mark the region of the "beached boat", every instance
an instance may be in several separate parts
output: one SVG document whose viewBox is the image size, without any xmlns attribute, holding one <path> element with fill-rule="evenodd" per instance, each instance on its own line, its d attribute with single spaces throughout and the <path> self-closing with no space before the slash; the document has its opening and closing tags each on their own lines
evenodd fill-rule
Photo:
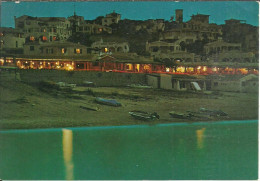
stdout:
<svg viewBox="0 0 260 181">
<path fill-rule="evenodd" d="M 187 114 L 179 113 L 172 111 L 168 113 L 172 116 L 170 117 L 182 119 L 187 119 L 193 117 L 193 115 L 191 113 Z"/>
<path fill-rule="evenodd" d="M 160 118 L 160 117 L 156 112 L 152 113 L 149 113 L 141 111 L 133 111 L 129 112 L 130 115 L 136 119 L 148 121 L 153 121 Z"/>
<path fill-rule="evenodd" d="M 115 100 L 104 99 L 102 98 L 96 97 L 95 101 L 98 103 L 106 105 L 113 106 L 117 107 L 122 106 L 121 103 L 120 103 Z"/>
</svg>

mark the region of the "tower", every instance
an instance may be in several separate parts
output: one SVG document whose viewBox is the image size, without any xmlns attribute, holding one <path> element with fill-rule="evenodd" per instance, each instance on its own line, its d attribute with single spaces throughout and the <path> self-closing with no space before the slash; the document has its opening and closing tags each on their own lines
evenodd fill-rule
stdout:
<svg viewBox="0 0 260 181">
<path fill-rule="evenodd" d="M 182 23 L 183 21 L 183 9 L 176 9 L 175 12 L 176 22 L 178 23 Z"/>
</svg>

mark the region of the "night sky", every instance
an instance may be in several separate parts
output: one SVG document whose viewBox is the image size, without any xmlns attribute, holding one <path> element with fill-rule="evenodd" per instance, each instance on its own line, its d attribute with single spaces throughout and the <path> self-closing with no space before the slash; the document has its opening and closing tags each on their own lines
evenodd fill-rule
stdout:
<svg viewBox="0 0 260 181">
<path fill-rule="evenodd" d="M 41 17 L 67 17 L 73 15 L 74 9 L 74 5 L 75 3 L 76 14 L 90 20 L 94 19 L 98 16 L 104 16 L 114 10 L 122 15 L 121 18 L 124 19 L 142 20 L 151 19 L 161 19 L 170 20 L 170 17 L 174 15 L 176 9 L 183 9 L 184 21 L 189 20 L 191 15 L 199 13 L 202 14 L 206 14 L 210 15 L 210 23 L 224 24 L 224 20 L 231 19 L 231 18 L 236 19 L 246 20 L 248 24 L 250 24 L 258 26 L 258 15 L 259 7 L 257 2 L 207 2 L 155 2 L 132 2 L 128 1 L 128 2 L 56 2 L 22 2 L 18 3 L 10 2 L 2 2 L 1 17 L 1 27 L 14 27 L 14 16 L 18 16 L 27 15 Z"/>
</svg>

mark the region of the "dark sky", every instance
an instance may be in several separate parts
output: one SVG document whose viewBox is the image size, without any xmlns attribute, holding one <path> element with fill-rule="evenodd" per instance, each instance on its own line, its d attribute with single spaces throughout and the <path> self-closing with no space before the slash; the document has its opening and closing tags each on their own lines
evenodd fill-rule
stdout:
<svg viewBox="0 0 260 181">
<path fill-rule="evenodd" d="M 258 16 L 259 6 L 257 2 L 244 2 L 232 1 L 227 2 L 223 1 L 213 2 L 172 2 L 166 1 L 140 2 L 133 2 L 130 1 L 126 2 L 52 2 L 22 2 L 18 3 L 10 2 L 2 2 L 1 16 L 1 27 L 14 27 L 14 16 L 18 16 L 27 15 L 41 17 L 67 17 L 73 15 L 74 5 L 75 3 L 76 14 L 83 16 L 87 19 L 94 19 L 98 16 L 103 16 L 113 11 L 114 10 L 122 15 L 122 19 L 132 19 L 136 20 L 155 19 L 163 19 L 168 20 L 174 15 L 175 9 L 184 9 L 184 21 L 189 20 L 191 15 L 197 13 L 210 15 L 210 23 L 224 24 L 224 20 L 233 18 L 236 19 L 246 20 L 248 24 L 250 24 L 258 26 L 259 21 Z"/>
</svg>

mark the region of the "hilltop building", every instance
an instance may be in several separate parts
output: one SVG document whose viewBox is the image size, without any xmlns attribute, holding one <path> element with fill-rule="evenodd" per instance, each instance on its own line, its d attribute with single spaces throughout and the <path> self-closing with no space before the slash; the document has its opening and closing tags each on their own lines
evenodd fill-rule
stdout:
<svg viewBox="0 0 260 181">
<path fill-rule="evenodd" d="M 61 17 L 33 17 L 25 15 L 17 18 L 15 16 L 15 29 L 22 31 L 27 41 L 31 41 L 32 42 L 38 40 L 43 41 L 41 42 L 62 41 L 68 39 L 69 36 L 71 36 L 70 26 L 70 22 L 68 19 Z"/>
<path fill-rule="evenodd" d="M 92 51 L 93 49 L 92 53 L 118 53 L 116 52 L 123 53 L 128 53 L 129 51 L 129 46 L 127 42 L 105 42 L 101 39 L 100 41 L 95 42 L 91 45 Z"/>
<path fill-rule="evenodd" d="M 121 14 L 119 14 L 114 11 L 112 13 L 108 14 L 104 17 L 102 19 L 102 25 L 105 26 L 110 26 L 112 24 L 118 24 L 118 23 L 121 19 Z"/>
</svg>

